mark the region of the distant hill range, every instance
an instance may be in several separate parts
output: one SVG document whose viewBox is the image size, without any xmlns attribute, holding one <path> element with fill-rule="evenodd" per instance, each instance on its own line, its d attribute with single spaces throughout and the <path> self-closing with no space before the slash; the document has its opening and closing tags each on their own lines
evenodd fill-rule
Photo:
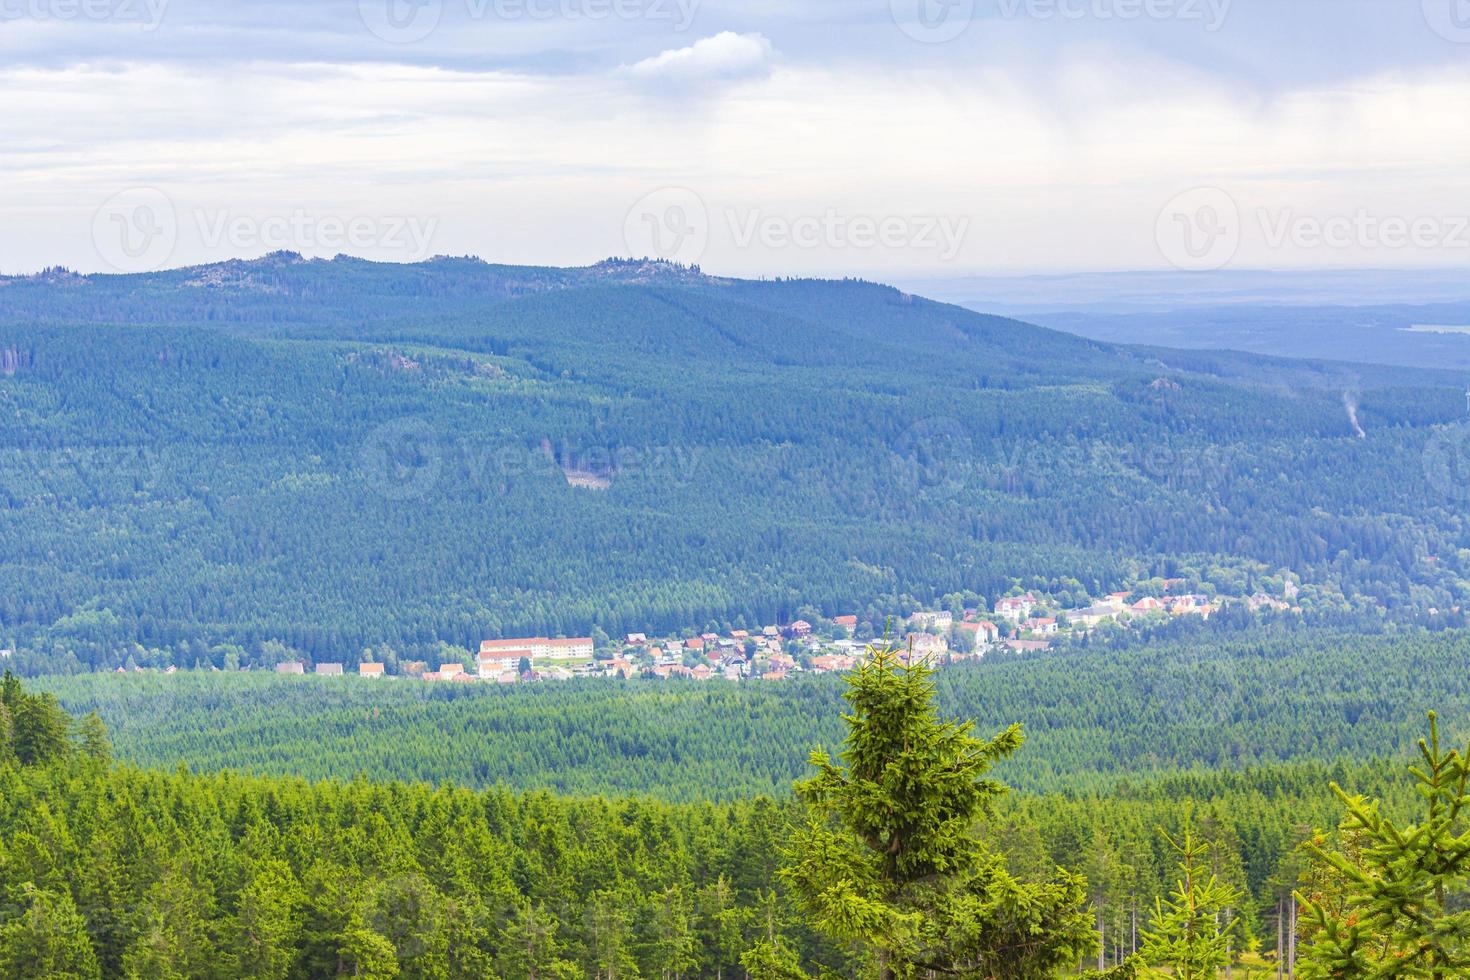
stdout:
<svg viewBox="0 0 1470 980">
<path fill-rule="evenodd" d="M 975 278 L 920 282 L 913 288 L 983 312 L 1002 313 L 1108 342 L 1200 349 L 1228 349 L 1269 355 L 1458 370 L 1470 379 L 1470 275 L 1462 270 L 1350 270 L 1341 272 L 1117 273 L 1057 276 Z"/>
<path fill-rule="evenodd" d="M 1299 575 L 1309 612 L 1348 616 L 1422 615 L 1457 607 L 1469 558 L 1459 435 L 1467 407 L 1458 374 L 1105 343 L 859 281 L 735 281 L 656 261 L 610 261 L 580 270 L 499 266 L 460 257 L 399 266 L 278 255 L 139 276 L 80 276 L 61 270 L 0 280 L 0 418 L 0 638 L 26 656 L 111 667 L 130 656 L 217 661 L 227 647 L 249 657 L 276 643 L 329 660 L 350 660 L 371 644 L 421 656 L 495 635 L 617 632 L 791 620 L 803 606 L 875 617 L 957 592 L 991 598 L 1017 585 L 1081 599 L 1153 573 L 1246 589 Z"/>
</svg>

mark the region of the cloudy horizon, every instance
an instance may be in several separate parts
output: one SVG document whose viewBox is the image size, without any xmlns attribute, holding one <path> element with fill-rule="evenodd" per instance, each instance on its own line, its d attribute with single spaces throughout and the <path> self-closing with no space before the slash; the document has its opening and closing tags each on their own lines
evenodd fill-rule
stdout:
<svg viewBox="0 0 1470 980">
<path fill-rule="evenodd" d="M 784 4 L 686 0 L 370 0 L 297 4 L 211 0 L 0 0 L 0 89 L 5 95 L 0 273 L 63 265 L 83 271 L 137 271 L 259 255 L 277 248 L 399 262 L 460 253 L 502 262 L 581 266 L 612 255 L 660 255 L 728 275 L 861 275 L 888 278 L 1127 270 L 1458 268 L 1470 254 L 1470 19 L 1459 0 L 1269 4 L 1261 0 L 803 0 Z"/>
</svg>

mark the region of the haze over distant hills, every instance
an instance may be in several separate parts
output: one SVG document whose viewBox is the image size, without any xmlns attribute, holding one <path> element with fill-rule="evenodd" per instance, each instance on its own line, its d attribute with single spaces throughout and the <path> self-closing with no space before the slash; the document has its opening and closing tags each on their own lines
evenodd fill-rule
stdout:
<svg viewBox="0 0 1470 980">
<path fill-rule="evenodd" d="M 504 633 L 617 631 L 783 620 L 804 606 L 877 615 L 959 591 L 991 598 L 1017 585 L 1087 597 L 1148 574 L 1183 574 L 1240 588 L 1295 575 L 1318 612 L 1379 618 L 1458 606 L 1470 557 L 1456 437 L 1466 409 L 1455 375 L 1114 345 L 924 299 L 891 287 L 856 281 L 736 281 L 661 263 L 613 261 L 582 269 L 523 268 L 453 258 L 403 266 L 276 256 L 138 276 L 77 276 L 61 271 L 0 281 L 0 570 L 13 585 L 0 599 L 4 638 L 29 651 L 65 650 L 98 667 L 116 664 L 134 642 L 153 647 L 280 642 L 322 658 L 349 659 L 371 643 L 415 653 Z"/>
<path fill-rule="evenodd" d="M 928 295 L 983 312 L 1014 316 L 1088 337 L 1112 342 L 1204 349 L 1227 349 L 1279 356 L 1313 358 L 1470 371 L 1470 276 L 1461 270 L 1350 270 L 1307 272 L 1119 273 L 913 281 L 904 285 Z"/>
</svg>

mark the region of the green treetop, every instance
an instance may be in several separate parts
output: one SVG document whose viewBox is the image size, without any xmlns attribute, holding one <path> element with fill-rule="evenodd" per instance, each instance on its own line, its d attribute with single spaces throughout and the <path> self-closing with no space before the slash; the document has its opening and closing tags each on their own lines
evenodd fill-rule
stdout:
<svg viewBox="0 0 1470 980">
<path fill-rule="evenodd" d="M 1213 980 L 1230 962 L 1231 940 L 1239 933 L 1240 922 L 1229 911 L 1241 903 L 1241 892 L 1218 879 L 1207 860 L 1210 847 L 1196 835 L 1190 817 L 1187 813 L 1183 833 L 1178 839 L 1162 831 L 1165 839 L 1178 856 L 1178 878 L 1167 902 L 1157 899 L 1152 927 L 1145 934 L 1141 955 L 1148 964 L 1171 967 L 1171 976 L 1186 980 Z"/>
<path fill-rule="evenodd" d="M 1436 715 L 1429 714 L 1430 739 L 1418 742 L 1425 765 L 1409 767 L 1426 810 L 1422 823 L 1401 825 L 1381 815 L 1379 802 L 1349 795 L 1335 784 L 1331 787 L 1348 811 L 1341 828 L 1344 851 L 1330 851 L 1320 842 L 1307 844 L 1335 886 L 1308 897 L 1300 896 L 1311 941 L 1300 973 L 1307 978 L 1431 978 L 1437 980 L 1470 975 L 1470 908 L 1465 904 L 1470 883 L 1470 828 L 1466 828 L 1470 751 L 1442 750 Z"/>
<path fill-rule="evenodd" d="M 976 822 L 1005 787 L 985 776 L 995 761 L 1016 751 L 1023 739 L 1018 725 L 987 741 L 973 737 L 971 724 L 940 721 L 933 706 L 932 669 L 920 663 L 904 665 L 893 648 L 878 650 L 849 678 L 847 732 L 840 765 L 819 749 L 811 757 L 817 774 L 795 787 L 810 816 L 792 844 L 791 865 L 781 872 L 815 927 L 837 940 L 867 950 L 879 980 L 893 980 L 934 972 L 958 978 L 1024 978 L 1053 976 L 1092 952 L 1096 939 L 1085 904 L 1085 882 L 1061 870 L 1040 884 L 1019 881 L 975 833 Z"/>
</svg>

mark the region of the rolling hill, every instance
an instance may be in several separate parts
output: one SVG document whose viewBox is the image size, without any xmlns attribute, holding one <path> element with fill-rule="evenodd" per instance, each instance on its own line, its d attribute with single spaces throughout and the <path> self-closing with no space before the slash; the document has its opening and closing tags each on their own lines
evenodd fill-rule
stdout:
<svg viewBox="0 0 1470 980">
<path fill-rule="evenodd" d="M 1394 617 L 1459 606 L 1470 556 L 1462 505 L 1463 389 L 1450 374 L 1115 345 L 981 314 L 862 281 L 734 281 L 663 263 L 612 261 L 584 269 L 518 268 L 453 258 L 406 266 L 283 255 L 141 276 L 76 276 L 61 269 L 0 284 L 0 573 L 0 636 L 36 669 L 142 662 L 219 662 L 229 649 L 251 659 L 275 642 L 323 659 L 352 659 L 369 644 L 432 657 L 439 641 L 466 645 L 495 634 L 667 628 L 787 619 L 801 607 L 880 614 L 960 591 L 991 599 L 1016 585 L 1085 597 L 1155 573 L 1248 587 L 1268 577 L 1298 576 L 1313 614 Z"/>
</svg>

